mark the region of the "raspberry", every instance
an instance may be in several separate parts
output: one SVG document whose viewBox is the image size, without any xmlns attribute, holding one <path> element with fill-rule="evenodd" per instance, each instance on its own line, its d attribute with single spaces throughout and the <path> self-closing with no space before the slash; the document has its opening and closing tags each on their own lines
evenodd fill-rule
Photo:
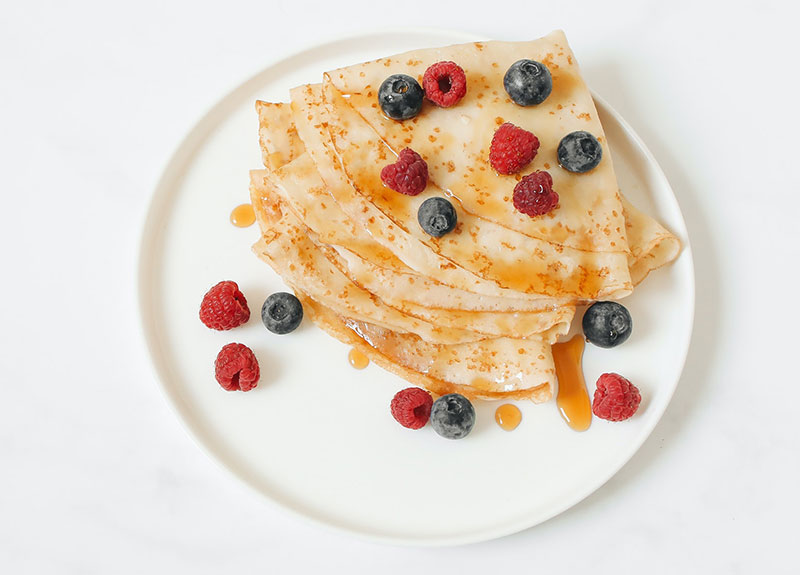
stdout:
<svg viewBox="0 0 800 575">
<path fill-rule="evenodd" d="M 592 411 L 597 417 L 611 421 L 620 421 L 628 419 L 636 412 L 641 401 L 640 391 L 627 379 L 615 373 L 606 373 L 601 375 L 597 381 L 595 394 L 592 405 Z"/>
<path fill-rule="evenodd" d="M 425 426 L 429 419 L 433 401 L 429 392 L 419 388 L 411 387 L 399 391 L 394 397 L 391 402 L 391 411 L 394 418 L 403 426 L 410 429 L 419 429 Z"/>
<path fill-rule="evenodd" d="M 432 102 L 438 106 L 446 108 L 454 105 L 463 98 L 466 93 L 466 77 L 463 69 L 452 61 L 442 61 L 431 65 L 425 72 L 423 78 L 423 87 L 426 97 Z"/>
<path fill-rule="evenodd" d="M 492 166 L 498 173 L 508 175 L 518 172 L 533 160 L 539 148 L 539 139 L 532 133 L 508 122 L 501 125 L 495 133 L 491 141 L 489 158 Z"/>
<path fill-rule="evenodd" d="M 227 391 L 241 390 L 246 392 L 256 387 L 260 376 L 259 364 L 251 349 L 241 343 L 231 343 L 224 346 L 218 354 L 215 363 L 215 376 L 220 385 Z"/>
<path fill-rule="evenodd" d="M 396 163 L 385 166 L 381 172 L 381 179 L 386 186 L 395 191 L 405 195 L 416 196 L 426 188 L 428 177 L 428 168 L 426 163 L 419 154 L 409 148 L 406 148 L 400 152 Z"/>
<path fill-rule="evenodd" d="M 512 200 L 514 205 L 517 210 L 532 217 L 543 215 L 555 209 L 558 205 L 559 197 L 557 193 L 552 190 L 552 178 L 547 171 L 536 171 L 520 179 L 514 189 Z"/>
<path fill-rule="evenodd" d="M 237 284 L 232 281 L 222 281 L 214 286 L 204 295 L 199 312 L 200 320 L 209 328 L 222 331 L 237 327 L 247 322 L 250 316 L 250 312 L 244 295 L 240 292 Z"/>
</svg>

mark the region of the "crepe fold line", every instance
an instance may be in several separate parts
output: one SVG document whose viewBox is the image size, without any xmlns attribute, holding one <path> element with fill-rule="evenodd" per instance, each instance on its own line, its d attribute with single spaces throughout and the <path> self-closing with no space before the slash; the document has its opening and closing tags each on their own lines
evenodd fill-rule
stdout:
<svg viewBox="0 0 800 575">
<path fill-rule="evenodd" d="M 626 198 L 622 197 L 623 211 L 625 218 L 631 253 L 628 259 L 631 280 L 634 286 L 639 285 L 650 272 L 663 266 L 677 258 L 681 249 L 680 240 L 651 217 L 645 214 L 633 206 Z"/>
<path fill-rule="evenodd" d="M 611 155 L 593 102 L 562 32 L 556 32 L 538 41 L 515 43 L 485 42 L 412 52 L 328 72 L 320 84 L 300 86 L 290 92 L 291 104 L 258 102 L 259 140 L 266 169 L 251 172 L 251 197 L 263 235 L 253 248 L 294 289 L 312 320 L 331 335 L 363 352 L 376 364 L 439 395 L 456 391 L 472 398 L 548 400 L 552 396 L 556 380 L 550 345 L 569 330 L 576 304 L 599 299 L 618 299 L 630 293 L 651 271 L 678 257 L 680 241 L 660 224 L 630 204 L 617 188 Z M 524 170 L 548 169 L 561 199 L 558 209 L 544 217 L 528 218 L 515 211 L 508 197 L 515 183 L 513 176 L 499 176 L 488 165 L 488 146 L 495 128 L 506 120 L 533 131 L 542 142 L 536 160 Z M 377 104 L 377 87 L 390 73 L 408 73 L 419 78 L 432 61 L 456 60 L 468 76 L 467 96 L 453 109 L 438 109 L 428 103 L 415 119 L 400 123 L 384 118 Z M 502 88 L 502 76 L 510 64 L 524 56 L 545 62 L 553 75 L 553 92 L 543 105 L 525 109 L 510 102 Z M 430 175 L 428 188 L 418 197 L 402 196 L 382 186 L 379 171 L 409 146 L 427 159 Z M 555 149 L 561 136 L 578 128 L 597 135 L 605 153 L 599 166 L 589 174 L 573 175 L 557 166 Z M 423 233 L 415 221 L 419 203 L 432 196 L 448 196 L 457 207 L 459 227 L 439 240 Z"/>
<path fill-rule="evenodd" d="M 267 102 L 258 100 L 256 104 L 256 109 L 259 119 L 259 143 L 262 154 L 262 162 L 264 166 L 277 168 L 289 162 L 302 152 L 303 148 L 295 127 L 289 115 L 285 104 Z"/>
</svg>

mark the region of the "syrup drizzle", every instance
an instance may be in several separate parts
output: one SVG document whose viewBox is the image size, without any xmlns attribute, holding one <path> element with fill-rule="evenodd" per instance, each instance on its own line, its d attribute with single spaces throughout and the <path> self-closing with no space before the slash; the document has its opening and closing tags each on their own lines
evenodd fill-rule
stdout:
<svg viewBox="0 0 800 575">
<path fill-rule="evenodd" d="M 578 335 L 565 342 L 553 344 L 552 349 L 558 383 L 557 405 L 563 418 L 572 429 L 578 431 L 585 431 L 590 426 L 592 417 L 591 403 L 583 376 L 582 359 L 585 344 L 582 336 Z"/>
</svg>

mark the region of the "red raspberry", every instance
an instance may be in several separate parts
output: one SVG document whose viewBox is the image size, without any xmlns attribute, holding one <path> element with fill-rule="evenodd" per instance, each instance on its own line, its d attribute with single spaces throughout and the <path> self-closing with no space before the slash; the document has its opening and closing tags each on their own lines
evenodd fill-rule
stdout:
<svg viewBox="0 0 800 575">
<path fill-rule="evenodd" d="M 533 160 L 539 148 L 539 139 L 532 133 L 508 122 L 501 125 L 495 133 L 491 141 L 489 158 L 492 166 L 498 173 L 509 175 L 518 172 Z"/>
<path fill-rule="evenodd" d="M 250 316 L 250 312 L 245 297 L 239 289 L 237 284 L 232 281 L 222 281 L 214 286 L 204 295 L 199 312 L 200 320 L 209 328 L 222 331 L 237 327 L 247 322 Z"/>
<path fill-rule="evenodd" d="M 385 166 L 381 172 L 381 179 L 386 186 L 395 191 L 405 195 L 416 196 L 426 188 L 428 177 L 428 168 L 426 163 L 419 154 L 409 148 L 405 148 L 400 153 L 396 163 Z"/>
<path fill-rule="evenodd" d="M 410 429 L 419 429 L 425 426 L 429 419 L 433 401 L 430 393 L 420 388 L 411 387 L 402 390 L 397 393 L 392 400 L 391 405 L 391 411 L 394 418 L 403 426 Z"/>
<path fill-rule="evenodd" d="M 463 69 L 452 61 L 442 61 L 431 65 L 425 72 L 423 78 L 423 87 L 426 97 L 432 102 L 438 106 L 446 108 L 454 105 L 463 98 L 466 93 L 466 77 Z"/>
<path fill-rule="evenodd" d="M 536 171 L 520 179 L 514 189 L 512 200 L 514 205 L 517 210 L 532 217 L 543 215 L 555 209 L 558 204 L 559 196 L 552 188 L 552 178 L 547 171 Z"/>
<path fill-rule="evenodd" d="M 224 346 L 217 356 L 215 363 L 215 378 L 223 388 L 228 391 L 240 390 L 245 392 L 255 388 L 260 377 L 260 371 L 258 362 L 251 349 L 241 343 L 231 343 Z"/>
<path fill-rule="evenodd" d="M 601 375 L 597 381 L 595 394 L 592 405 L 592 411 L 597 417 L 611 421 L 620 421 L 628 419 L 636 412 L 641 401 L 640 391 L 627 379 L 615 373 L 606 373 Z"/>
</svg>

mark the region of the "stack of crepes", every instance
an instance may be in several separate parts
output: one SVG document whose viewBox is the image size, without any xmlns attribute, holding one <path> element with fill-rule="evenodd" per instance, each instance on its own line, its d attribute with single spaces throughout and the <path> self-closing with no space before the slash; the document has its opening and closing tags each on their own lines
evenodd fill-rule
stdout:
<svg viewBox="0 0 800 575">
<path fill-rule="evenodd" d="M 557 31 L 537 41 L 511 43 L 485 42 L 414 51 L 325 73 L 322 84 L 300 86 L 291 91 L 291 104 L 257 102 L 264 169 L 251 172 L 251 199 L 263 234 L 253 250 L 278 273 L 302 301 L 307 315 L 332 336 L 359 349 L 378 365 L 437 394 L 457 392 L 471 398 L 549 400 L 556 381 L 551 345 L 569 330 L 576 305 L 598 299 L 618 299 L 628 295 L 649 271 L 674 259 L 681 248 L 678 240 L 658 223 L 629 204 L 620 193 L 607 142 L 592 99 L 563 33 Z M 524 171 L 548 170 L 560 199 L 558 209 L 534 219 L 515 210 L 510 198 L 519 177 L 496 174 L 489 163 L 489 147 L 494 131 L 505 121 L 533 132 L 541 142 L 537 156 Z M 426 101 L 418 117 L 402 122 L 385 118 L 378 103 L 377 88 L 390 74 L 403 73 L 420 79 L 428 66 L 447 59 L 463 67 L 467 78 L 467 95 L 455 106 L 441 109 Z M 553 93 L 539 106 L 524 107 L 514 104 L 503 89 L 503 76 L 511 64 L 524 57 L 545 63 L 552 73 Z M 427 188 L 418 196 L 402 195 L 382 185 L 379 171 L 408 146 L 425 158 L 430 172 Z M 591 132 L 603 146 L 603 161 L 589 173 L 575 174 L 559 167 L 556 150 L 562 136 L 579 129 Z M 457 229 L 439 239 L 421 230 L 416 214 L 422 201 L 435 196 L 449 197 L 458 211 Z"/>
</svg>

